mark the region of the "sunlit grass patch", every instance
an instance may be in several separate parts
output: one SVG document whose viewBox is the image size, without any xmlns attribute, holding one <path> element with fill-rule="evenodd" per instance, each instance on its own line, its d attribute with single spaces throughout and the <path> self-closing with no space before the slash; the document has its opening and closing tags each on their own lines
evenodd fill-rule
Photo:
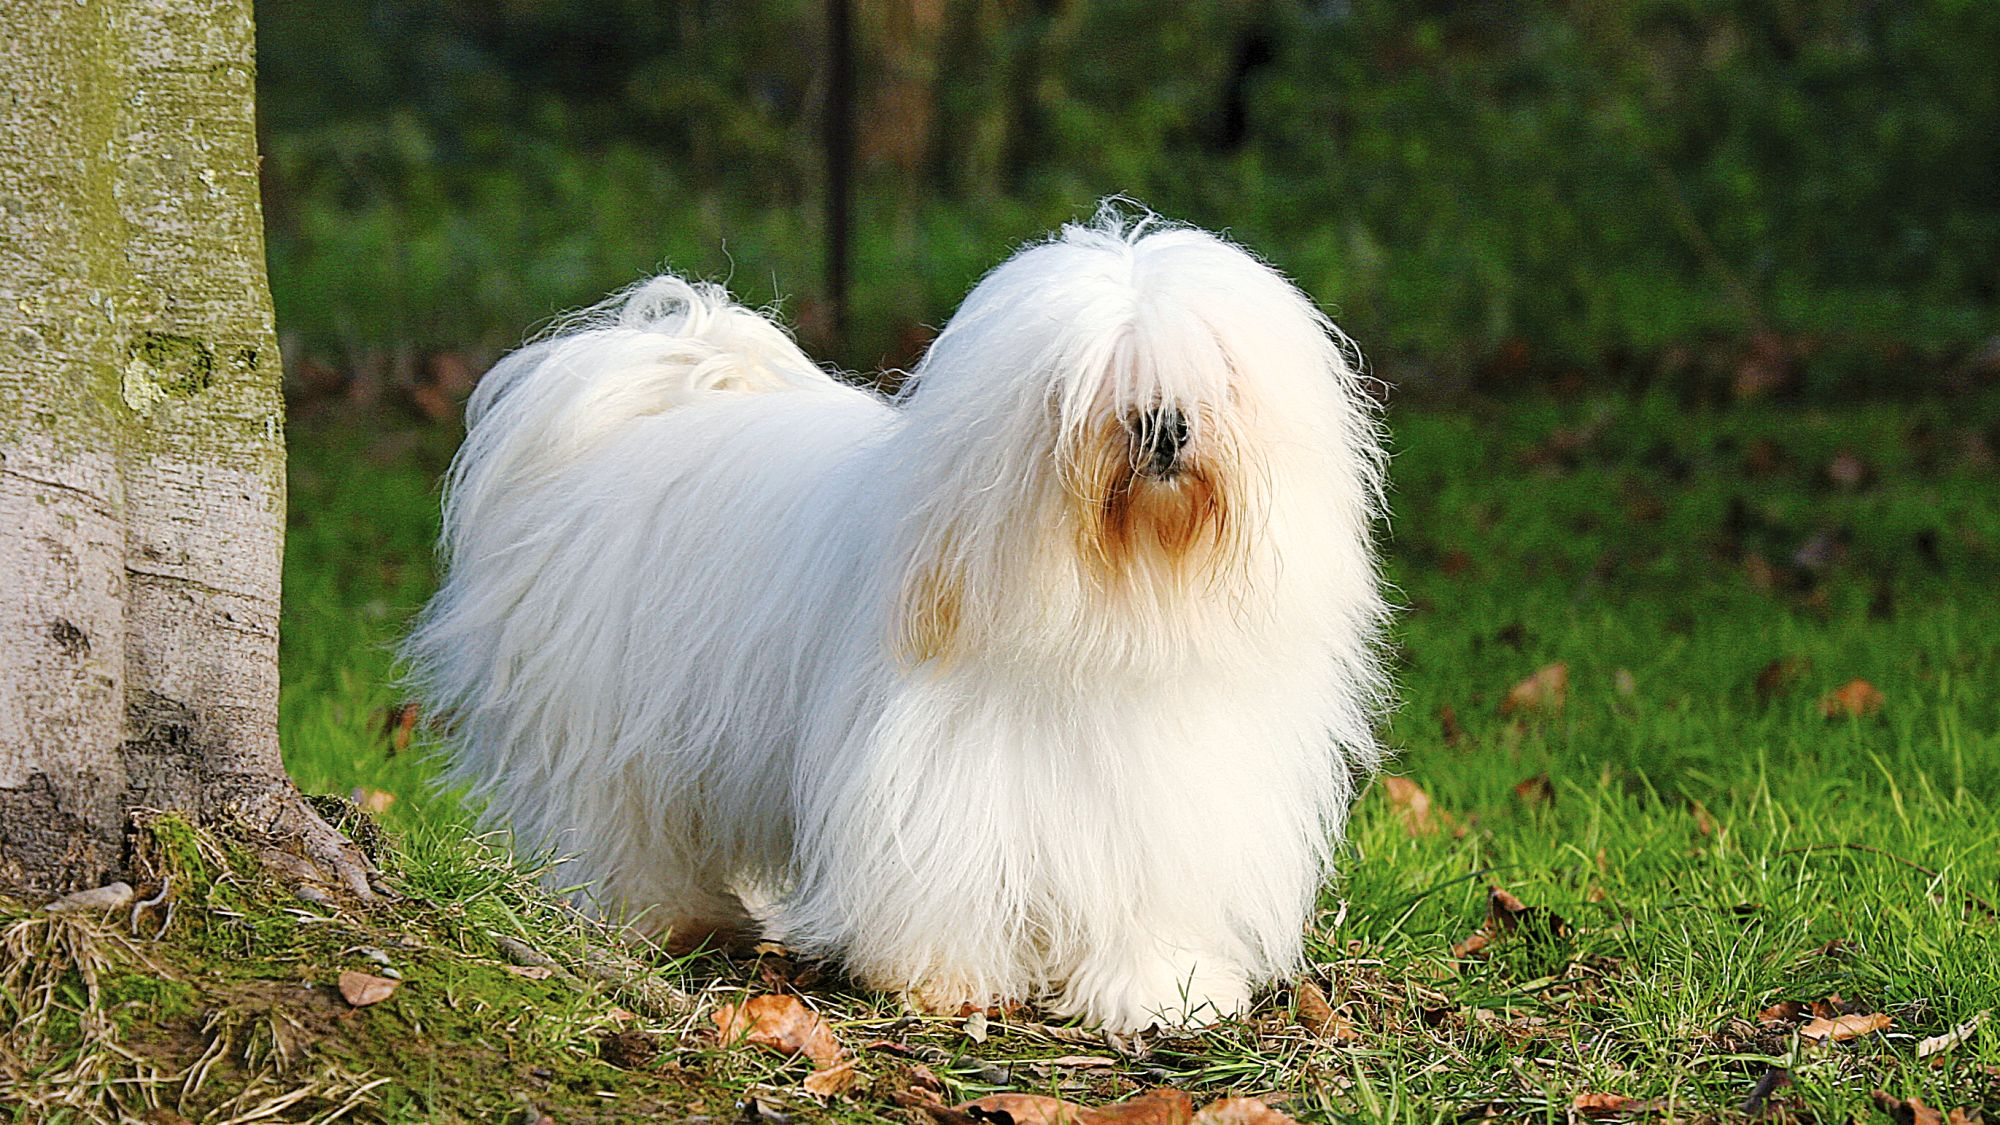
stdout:
<svg viewBox="0 0 2000 1125">
<path fill-rule="evenodd" d="M 1392 767 L 1429 797 L 1432 815 L 1419 829 L 1380 786 L 1363 799 L 1314 927 L 1308 974 L 1348 1031 L 1324 1035 L 1297 1012 L 1304 990 L 1271 993 L 1246 1020 L 1209 1031 L 1114 1041 L 1019 1010 L 995 1015 L 980 1040 L 960 1020 L 910 1016 L 897 1002 L 775 953 L 744 961 L 708 956 L 665 968 L 692 1008 L 652 1027 L 661 1050 L 649 1065 L 780 1113 L 908 1120 L 895 1096 L 928 1086 L 946 1104 L 1018 1090 L 1100 1105 L 1163 1084 L 1196 1094 L 1266 1093 L 1300 1120 L 1564 1120 L 1601 1114 L 1705 1119 L 1757 1114 L 1832 1122 L 1880 1114 L 1870 1091 L 2000 1114 L 2000 1024 L 1988 1019 L 1950 1047 L 1920 1060 L 1917 1046 L 2000 1007 L 2000 668 L 2000 480 L 1993 467 L 2000 403 L 1987 399 L 1709 410 L 1653 395 L 1633 401 L 1540 399 L 1391 414 L 1398 447 L 1389 571 L 1407 608 L 1396 633 L 1404 704 L 1387 731 L 1402 753 Z M 383 792 L 406 888 L 478 934 L 567 941 L 577 923 L 527 892 L 509 866 L 467 861 L 463 809 L 429 787 L 421 734 L 398 747 L 389 646 L 427 592 L 436 481 L 451 442 L 348 424 L 296 428 L 285 632 L 285 744 L 292 771 L 312 790 Z M 797 995 L 828 1019 L 862 1077 L 828 1108 L 801 1089 L 812 1064 L 717 1044 L 708 1015 L 717 1003 L 773 991 Z M 545 985 L 504 1020 L 553 1004 L 546 1029 L 524 1029 L 540 1051 L 596 1034 L 620 1002 L 605 992 L 586 1013 Z M 1829 1015 L 1887 1016 L 1888 1026 L 1844 1041 L 1812 1042 L 1813 1004 Z M 1510 689 L 1559 662 L 1566 669 L 1561 699 L 1503 709 Z M 1823 698 L 1859 678 L 1881 693 L 1879 710 L 1827 718 Z M 1535 914 L 1495 926 L 1483 949 L 1465 948 L 1491 915 L 1496 886 Z M 436 977 L 446 1005 L 478 995 L 482 977 Z M 441 1074 L 426 1105 L 461 1105 Z M 465 953 L 497 961 L 491 937 L 465 939 Z M 419 1020 L 425 1003 L 414 989 L 400 1002 Z"/>
</svg>

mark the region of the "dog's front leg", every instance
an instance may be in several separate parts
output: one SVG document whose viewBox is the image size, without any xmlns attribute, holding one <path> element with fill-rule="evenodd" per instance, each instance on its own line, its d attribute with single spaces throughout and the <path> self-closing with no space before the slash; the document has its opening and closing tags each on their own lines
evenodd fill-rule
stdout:
<svg viewBox="0 0 2000 1125">
<path fill-rule="evenodd" d="M 1247 972 L 1234 957 L 1208 949 L 1199 941 L 1178 942 L 1164 939 L 1153 932 L 1136 930 L 1125 937 L 1096 945 L 1070 973 L 1058 1001 L 1058 1011 L 1119 1031 L 1139 1030 L 1151 1025 L 1204 1026 L 1235 1016 L 1247 1008 L 1251 991 Z"/>
<path fill-rule="evenodd" d="M 1037 975 L 1028 959 L 1033 946 L 1019 931 L 1019 914 L 1008 909 L 995 884 L 972 875 L 983 863 L 938 878 L 943 865 L 907 865 L 891 854 L 875 853 L 838 862 L 841 878 L 814 881 L 811 893 L 793 900 L 779 928 L 819 955 L 840 959 L 856 983 L 873 990 L 900 995 L 912 1008 L 932 1014 L 956 1015 L 965 1009 L 1030 998 Z"/>
</svg>

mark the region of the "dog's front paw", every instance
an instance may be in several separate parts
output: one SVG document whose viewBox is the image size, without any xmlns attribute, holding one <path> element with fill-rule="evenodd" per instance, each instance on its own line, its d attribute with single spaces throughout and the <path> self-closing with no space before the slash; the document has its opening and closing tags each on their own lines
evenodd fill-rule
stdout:
<svg viewBox="0 0 2000 1125">
<path fill-rule="evenodd" d="M 974 1009 L 984 1009 L 995 1000 L 989 993 L 968 982 L 945 979 L 931 979 L 904 992 L 905 1003 L 914 1010 L 925 1014 L 956 1017 Z"/>
<path fill-rule="evenodd" d="M 1084 966 L 1069 979 L 1057 1007 L 1063 1016 L 1080 1016 L 1111 1031 L 1130 1032 L 1153 1026 L 1184 1027 L 1206 1026 L 1234 1017 L 1248 1008 L 1252 989 L 1243 968 L 1224 958 L 1176 949 L 1123 965 L 1101 962 Z"/>
<path fill-rule="evenodd" d="M 927 1015 L 958 1016 L 970 1010 L 986 1008 L 996 1000 L 991 991 L 965 977 L 934 974 L 914 984 L 903 983 L 894 976 L 878 973 L 861 973 L 856 977 L 863 986 L 877 991 L 898 994 L 909 1010 Z"/>
</svg>

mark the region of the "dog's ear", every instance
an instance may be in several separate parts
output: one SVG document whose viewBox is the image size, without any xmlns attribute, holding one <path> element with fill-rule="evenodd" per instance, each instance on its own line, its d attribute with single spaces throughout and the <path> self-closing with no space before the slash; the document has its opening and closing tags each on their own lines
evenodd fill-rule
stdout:
<svg viewBox="0 0 2000 1125">
<path fill-rule="evenodd" d="M 892 644 L 900 663 L 909 668 L 948 660 L 961 625 L 965 587 L 964 573 L 955 558 L 952 541 L 947 537 L 932 550 L 914 560 L 901 592 Z"/>
</svg>

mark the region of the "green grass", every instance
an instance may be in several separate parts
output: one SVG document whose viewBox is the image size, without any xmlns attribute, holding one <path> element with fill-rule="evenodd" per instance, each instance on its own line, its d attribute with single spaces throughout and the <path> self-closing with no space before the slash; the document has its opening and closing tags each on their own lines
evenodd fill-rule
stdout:
<svg viewBox="0 0 2000 1125">
<path fill-rule="evenodd" d="M 1389 571 L 1407 608 L 1397 629 L 1403 705 L 1388 729 L 1403 774 L 1432 798 L 1432 831 L 1416 832 L 1380 786 L 1364 798 L 1314 932 L 1310 976 L 1354 1029 L 1351 1039 L 1321 1040 L 1299 1026 L 1296 989 L 1269 996 L 1246 1022 L 1141 1042 L 1137 1056 L 1049 1037 L 1033 1012 L 1010 1012 L 980 1044 L 949 1020 L 906 1018 L 893 999 L 806 977 L 781 957 L 746 964 L 708 956 L 649 970 L 687 1000 L 636 1020 L 664 1046 L 657 1060 L 616 1074 L 596 1057 L 627 991 L 524 981 L 495 969 L 496 933 L 535 940 L 573 969 L 591 932 L 534 897 L 513 868 L 479 849 L 453 796 L 432 791 L 420 751 L 395 748 L 383 722 L 397 700 L 388 648 L 427 591 L 436 481 L 452 437 L 325 421 L 295 426 L 285 615 L 283 733 L 290 768 L 309 790 L 389 792 L 394 878 L 414 906 L 341 911 L 338 937 L 280 918 L 254 939 L 226 919 L 182 922 L 238 934 L 236 977 L 329 976 L 347 944 L 380 944 L 407 927 L 427 944 L 397 1005 L 364 1013 L 380 1040 L 337 1038 L 341 1075 L 390 1077 L 364 1104 L 382 1120 L 483 1120 L 509 1099 L 610 1083 L 596 1111 L 653 1104 L 682 1114 L 744 1096 L 804 1116 L 907 1120 L 889 1099 L 924 1062 L 953 1102 L 1005 1089 L 1056 1092 L 1093 1104 L 1165 1083 L 1196 1093 L 1281 1092 L 1301 1120 L 1570 1120 L 1576 1095 L 1601 1091 L 1654 1100 L 1670 1119 L 1730 1118 L 1774 1066 L 1790 1074 L 1766 1105 L 1787 1120 L 1881 1119 L 1870 1091 L 2000 1114 L 2000 1019 L 1933 1061 L 1916 1059 L 1916 1044 L 2000 1004 L 2000 653 L 2000 481 L 1990 455 L 2000 435 L 2000 398 L 1712 410 L 1666 399 L 1537 399 L 1393 413 L 1397 453 Z M 706 1017 L 716 1000 L 790 979 L 854 1051 L 865 1080 L 853 1098 L 824 1111 L 796 1086 L 808 1068 L 764 1054 L 717 1049 Z M 1822 1047 L 1758 1013 L 1787 999 L 1891 1017 L 1887 1032 Z M 1565 707 L 1501 714 L 1509 687 L 1555 661 L 1569 668 Z M 1485 922 L 1491 885 L 1536 909 L 1475 954 L 1452 953 Z M 1857 677 L 1883 692 L 1879 714 L 1826 719 L 1821 696 Z M 221 947 L 197 947 L 175 979 L 205 980 Z M 1836 485 L 1825 470 L 1843 452 L 1861 460 L 1862 482 Z M 1113 1061 L 1081 1070 L 1033 1061 L 1083 1053 Z M 557 1120 L 585 1120 L 586 1097 L 562 1095 Z M 168 987 L 151 1002 L 184 1010 L 189 998 Z"/>
</svg>

